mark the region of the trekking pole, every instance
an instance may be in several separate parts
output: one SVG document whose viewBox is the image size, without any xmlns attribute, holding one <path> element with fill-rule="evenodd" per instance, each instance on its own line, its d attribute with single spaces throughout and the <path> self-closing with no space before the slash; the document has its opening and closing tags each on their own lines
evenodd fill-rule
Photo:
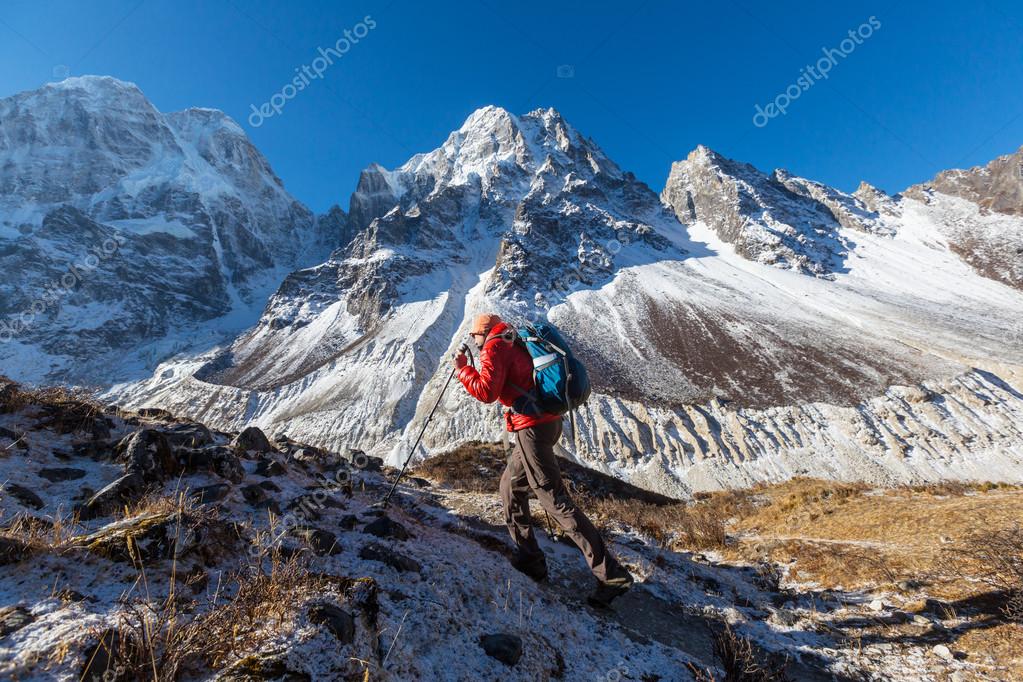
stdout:
<svg viewBox="0 0 1023 682">
<path fill-rule="evenodd" d="M 446 390 L 456 372 L 456 368 L 453 366 L 438 398 L 424 423 L 422 428 L 409 453 L 399 473 L 390 489 L 383 499 L 381 505 L 386 508 L 390 499 L 396 488 L 419 444 L 425 433 L 428 426 L 440 404 Z M 464 352 L 468 351 L 468 346 L 463 343 L 458 352 Z"/>
</svg>

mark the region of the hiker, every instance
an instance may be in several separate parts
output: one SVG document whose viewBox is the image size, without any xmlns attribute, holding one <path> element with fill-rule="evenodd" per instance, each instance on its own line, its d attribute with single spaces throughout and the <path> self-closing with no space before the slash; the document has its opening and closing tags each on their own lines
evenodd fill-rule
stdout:
<svg viewBox="0 0 1023 682">
<path fill-rule="evenodd" d="M 513 434 L 516 443 L 500 480 L 500 491 L 508 530 L 517 547 L 512 566 L 538 582 L 545 580 L 548 572 L 545 557 L 534 536 L 529 508 L 528 492 L 532 490 L 543 508 L 582 552 L 599 584 L 587 600 L 594 606 L 606 607 L 633 584 L 633 578 L 607 549 L 598 531 L 572 500 L 563 482 L 554 449 L 562 434 L 562 416 L 557 414 L 524 415 L 509 409 L 505 411 L 506 428 Z M 498 401 L 508 409 L 521 396 L 533 388 L 533 361 L 529 353 L 517 340 L 517 332 L 493 313 L 475 317 L 470 334 L 479 350 L 479 369 L 469 365 L 464 352 L 453 358 L 458 378 L 472 396 L 485 403 Z"/>
</svg>

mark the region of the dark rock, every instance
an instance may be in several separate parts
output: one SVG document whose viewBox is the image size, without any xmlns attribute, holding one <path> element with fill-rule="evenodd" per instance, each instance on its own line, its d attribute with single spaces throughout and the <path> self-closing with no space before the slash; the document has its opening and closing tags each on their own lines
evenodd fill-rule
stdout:
<svg viewBox="0 0 1023 682">
<path fill-rule="evenodd" d="M 277 432 L 273 437 L 273 442 L 277 444 L 282 445 L 289 443 L 291 439 L 283 432 Z"/>
<path fill-rule="evenodd" d="M 281 492 L 281 488 L 276 484 L 271 481 L 267 480 L 268 481 L 261 481 L 258 485 L 268 491 L 273 492 Z"/>
<path fill-rule="evenodd" d="M 243 496 L 250 505 L 258 509 L 267 509 L 278 515 L 282 514 L 278 501 L 270 497 L 266 489 L 261 484 L 251 484 L 240 488 Z"/>
<path fill-rule="evenodd" d="M 161 480 L 176 473 L 179 465 L 167 439 L 162 433 L 151 429 L 141 429 L 121 440 L 115 447 L 127 473 L 137 473 L 147 480 Z"/>
<path fill-rule="evenodd" d="M 185 447 L 194 448 L 201 447 L 213 444 L 214 440 L 213 435 L 209 429 L 202 424 L 194 423 L 186 423 L 184 424 L 176 424 L 167 428 L 162 430 L 165 436 L 172 447 Z"/>
<path fill-rule="evenodd" d="M 114 629 L 108 629 L 101 634 L 98 643 L 87 651 L 85 657 L 86 663 L 79 676 L 79 680 L 103 680 L 103 682 L 118 682 L 132 679 L 131 675 L 122 662 L 135 660 L 140 651 L 137 643 L 132 637 L 125 635 Z"/>
<path fill-rule="evenodd" d="M 498 633 L 480 636 L 480 645 L 488 655 L 510 666 L 514 666 L 522 656 L 523 650 L 522 639 L 518 636 L 513 634 Z"/>
<path fill-rule="evenodd" d="M 886 624 L 893 625 L 905 624 L 912 620 L 912 614 L 895 609 L 887 617 L 883 619 Z"/>
<path fill-rule="evenodd" d="M 242 493 L 244 498 L 250 505 L 255 506 L 262 504 L 268 499 L 267 491 L 261 486 L 257 484 L 250 484 L 241 488 Z"/>
<path fill-rule="evenodd" d="M 75 480 L 85 477 L 87 472 L 83 470 L 74 468 L 43 468 L 36 475 L 51 482 L 57 482 Z"/>
<path fill-rule="evenodd" d="M 369 543 L 362 548 L 359 553 L 360 558 L 368 560 L 377 561 L 385 564 L 400 572 L 421 572 L 421 567 L 419 563 L 412 559 L 406 556 L 377 543 Z"/>
<path fill-rule="evenodd" d="M 409 483 L 420 489 L 425 489 L 431 487 L 431 482 L 425 479 L 417 477 L 409 477 L 405 480 Z"/>
<path fill-rule="evenodd" d="M 254 472 L 256 475 L 264 477 L 274 477 L 288 474 L 286 468 L 280 463 L 274 460 L 269 459 L 265 459 L 258 462 Z"/>
<path fill-rule="evenodd" d="M 314 488 L 314 492 L 301 495 L 293 499 L 288 505 L 287 509 L 310 520 L 319 520 L 324 509 L 344 509 L 346 505 L 343 501 L 337 499 L 331 491 L 323 488 Z"/>
<path fill-rule="evenodd" d="M 290 668 L 288 662 L 284 660 L 285 652 L 275 651 L 246 656 L 219 673 L 215 678 L 223 682 L 259 682 L 263 681 L 284 682 L 311 682 L 312 678 L 306 672 L 297 672 Z"/>
<path fill-rule="evenodd" d="M 36 509 L 42 509 L 45 505 L 42 499 L 33 491 L 23 486 L 12 483 L 8 483 L 2 486 L 2 490 L 17 499 L 22 505 Z"/>
<path fill-rule="evenodd" d="M 947 603 L 937 599 L 931 598 L 926 598 L 921 612 L 928 613 L 945 619 L 949 613 L 953 611 L 952 607 Z"/>
<path fill-rule="evenodd" d="M 306 542 L 317 556 L 336 555 L 342 551 L 341 546 L 335 535 L 325 530 L 314 528 L 296 528 L 291 533 Z"/>
<path fill-rule="evenodd" d="M 17 443 L 16 447 L 27 449 L 28 445 L 24 437 L 25 433 L 20 433 L 0 426 L 0 438 L 5 438 L 10 440 L 14 443 Z"/>
<path fill-rule="evenodd" d="M 218 452 L 218 456 L 215 456 L 213 462 L 213 469 L 216 474 L 234 483 L 239 483 L 245 478 L 245 472 L 240 460 L 235 454 L 229 451 Z"/>
<path fill-rule="evenodd" d="M 113 422 L 108 418 L 102 417 L 94 419 L 90 428 L 90 436 L 93 441 L 108 441 L 111 437 Z"/>
<path fill-rule="evenodd" d="M 199 594 L 205 590 L 209 582 L 209 574 L 197 563 L 185 574 L 184 583 L 189 586 L 194 594 Z"/>
<path fill-rule="evenodd" d="M 786 627 L 794 627 L 799 623 L 800 617 L 798 613 L 789 609 L 782 608 L 774 611 L 771 615 L 771 620 L 774 622 Z"/>
<path fill-rule="evenodd" d="M 28 556 L 30 552 L 30 548 L 24 543 L 17 539 L 0 536 L 0 566 L 5 566 L 19 562 Z"/>
<path fill-rule="evenodd" d="M 82 538 L 79 544 L 89 551 L 115 561 L 135 562 L 136 559 L 146 562 L 183 557 L 194 547 L 199 538 L 196 521 L 188 515 L 175 513 L 145 515 L 112 523 Z"/>
<path fill-rule="evenodd" d="M 231 485 L 223 483 L 218 483 L 198 488 L 191 493 L 191 498 L 196 502 L 202 504 L 210 504 L 218 502 L 224 499 L 231 490 Z"/>
<path fill-rule="evenodd" d="M 371 534 L 379 537 L 392 538 L 401 541 L 407 540 L 412 536 L 403 525 L 386 516 L 383 516 L 369 523 L 363 528 L 363 532 Z"/>
<path fill-rule="evenodd" d="M 358 521 L 358 516 L 351 514 L 345 514 L 340 520 L 338 525 L 345 530 L 353 530 Z"/>
<path fill-rule="evenodd" d="M 347 459 L 355 469 L 368 471 L 381 471 L 383 466 L 383 459 L 378 457 L 368 456 L 364 451 L 353 449 L 349 451 Z"/>
<path fill-rule="evenodd" d="M 273 447 L 262 431 L 254 425 L 246 428 L 236 436 L 231 445 L 238 450 L 247 451 L 254 451 L 262 453 L 275 451 Z"/>
<path fill-rule="evenodd" d="M 135 410 L 136 414 L 140 417 L 165 421 L 174 421 L 175 419 L 174 415 L 165 409 L 159 408 L 146 407 Z"/>
<path fill-rule="evenodd" d="M 211 520 L 197 525 L 193 528 L 192 547 L 197 557 L 201 559 L 206 566 L 213 566 L 222 564 L 226 557 L 236 558 L 238 550 L 249 535 L 240 524 L 222 520 Z"/>
<path fill-rule="evenodd" d="M 229 448 L 225 446 L 212 445 L 199 448 L 178 448 L 176 452 L 181 469 L 186 472 L 210 471 L 234 483 L 239 483 L 244 479 L 245 471 L 238 456 Z"/>
<path fill-rule="evenodd" d="M 95 461 L 111 461 L 116 457 L 115 444 L 108 441 L 101 442 L 95 441 L 88 441 L 72 444 L 72 456 L 80 458 L 87 457 Z"/>
<path fill-rule="evenodd" d="M 18 385 L 12 382 L 7 382 L 0 385 L 0 414 L 14 411 L 18 403 L 17 396 L 19 392 Z"/>
<path fill-rule="evenodd" d="M 111 513 L 115 509 L 139 497 L 144 489 L 144 479 L 137 473 L 128 473 L 101 489 L 95 494 L 79 509 L 80 519 L 88 520 Z"/>
<path fill-rule="evenodd" d="M 87 601 L 93 603 L 99 602 L 97 598 L 89 596 L 69 588 L 65 588 L 56 593 L 57 597 L 64 602 L 71 602 L 78 603 Z"/>
<path fill-rule="evenodd" d="M 350 613 L 332 604 L 324 603 L 312 606 L 309 611 L 309 619 L 312 623 L 325 625 L 330 632 L 343 644 L 349 644 L 353 642 L 355 633 L 355 620 Z"/>
</svg>

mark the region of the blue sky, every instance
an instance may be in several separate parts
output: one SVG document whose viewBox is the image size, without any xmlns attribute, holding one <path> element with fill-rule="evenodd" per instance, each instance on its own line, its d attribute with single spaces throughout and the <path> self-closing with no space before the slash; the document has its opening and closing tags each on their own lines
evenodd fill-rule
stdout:
<svg viewBox="0 0 1023 682">
<path fill-rule="evenodd" d="M 980 164 L 1023 145 L 1023 3 L 1007 0 L 959 2 L 768 3 L 734 0 L 719 2 L 454 2 L 358 1 L 345 3 L 133 0 L 84 3 L 6 0 L 0 8 L 0 97 L 36 87 L 66 75 L 103 74 L 134 81 L 163 112 L 199 105 L 223 109 L 241 123 L 294 195 L 319 212 L 336 202 L 346 207 L 360 170 L 373 161 L 394 168 L 414 153 L 433 149 L 477 107 L 492 103 L 518 113 L 552 105 L 619 164 L 659 191 L 673 162 L 701 143 L 767 171 L 777 167 L 851 191 L 862 178 L 894 193 L 943 169 Z M 334 45 L 369 15 L 375 25 L 358 42 L 257 128 L 247 122 L 252 106 L 267 102 L 323 49 Z M 875 22 L 845 54 L 835 54 L 826 80 L 803 72 L 871 20 Z M 792 86 L 800 92 L 783 114 L 754 123 L 755 106 L 765 107 Z"/>
</svg>

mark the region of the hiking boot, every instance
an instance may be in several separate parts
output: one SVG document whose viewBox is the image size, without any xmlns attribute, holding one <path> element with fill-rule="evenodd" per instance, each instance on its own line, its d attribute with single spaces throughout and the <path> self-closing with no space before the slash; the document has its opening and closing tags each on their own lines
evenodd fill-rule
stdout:
<svg viewBox="0 0 1023 682">
<path fill-rule="evenodd" d="M 542 555 L 538 558 L 528 557 L 524 557 L 519 554 L 515 554 L 510 561 L 513 568 L 526 575 L 538 583 L 543 582 L 547 577 L 548 571 L 545 559 Z"/>
<path fill-rule="evenodd" d="M 632 576 L 627 571 L 624 576 L 612 578 L 605 582 L 598 582 L 597 586 L 587 598 L 587 602 L 592 606 L 598 608 L 609 608 L 612 601 L 626 592 L 630 589 L 634 581 Z"/>
</svg>

